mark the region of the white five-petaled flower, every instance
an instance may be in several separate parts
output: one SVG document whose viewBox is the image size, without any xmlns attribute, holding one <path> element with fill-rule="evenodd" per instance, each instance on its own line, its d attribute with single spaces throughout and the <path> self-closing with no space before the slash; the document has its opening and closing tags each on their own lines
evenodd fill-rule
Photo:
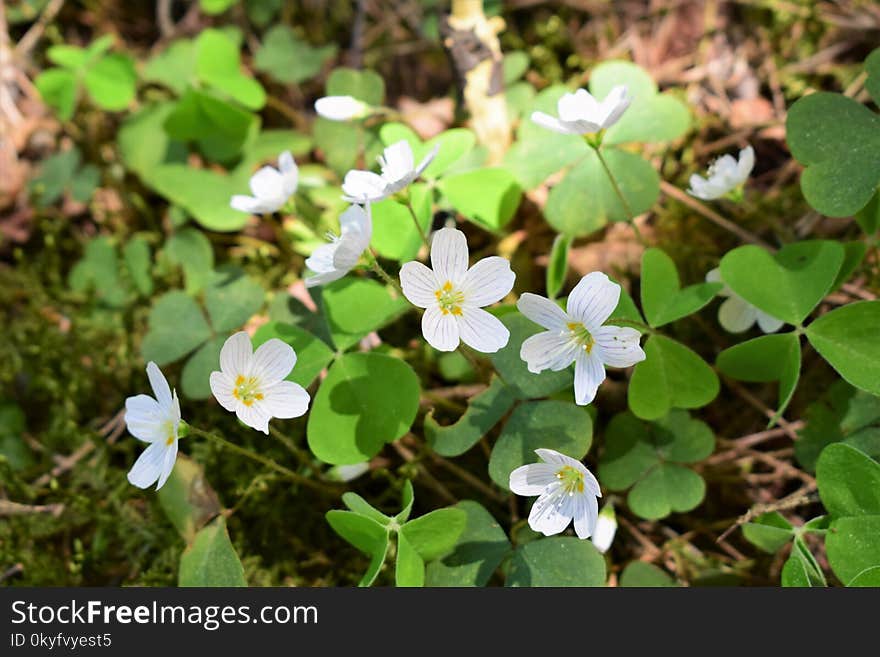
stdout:
<svg viewBox="0 0 880 657">
<path fill-rule="evenodd" d="M 231 198 L 230 205 L 234 209 L 253 214 L 269 214 L 277 211 L 285 205 L 290 197 L 296 191 L 298 184 L 298 169 L 290 152 L 285 150 L 278 158 L 279 169 L 269 166 L 265 166 L 259 169 L 250 179 L 250 186 L 253 196 L 235 195 Z"/>
<path fill-rule="evenodd" d="M 619 120 L 632 101 L 625 85 L 618 85 L 611 90 L 603 101 L 599 101 L 585 89 L 579 89 L 574 93 L 567 93 L 560 98 L 557 104 L 558 118 L 542 112 L 534 112 L 531 116 L 531 120 L 542 127 L 564 134 L 581 135 L 594 133 L 610 127 Z"/>
<path fill-rule="evenodd" d="M 458 346 L 460 340 L 474 349 L 484 353 L 493 353 L 504 347 L 509 339 L 509 331 L 498 318 L 481 309 L 500 300 L 508 294 L 513 286 L 515 275 L 506 259 L 496 256 L 486 257 L 468 269 L 469 251 L 464 233 L 454 228 L 446 227 L 436 232 L 433 237 L 430 255 L 433 270 L 418 261 L 408 262 L 399 270 L 403 293 L 412 304 L 425 309 L 422 321 L 422 330 L 427 343 L 441 351 L 454 351 Z"/>
<path fill-rule="evenodd" d="M 315 110 L 321 117 L 335 121 L 346 121 L 366 117 L 370 111 L 369 105 L 349 95 L 343 96 L 330 96 L 319 98 L 315 103 Z"/>
<path fill-rule="evenodd" d="M 784 321 L 778 319 L 760 310 L 738 295 L 725 284 L 719 292 L 719 296 L 727 297 L 720 305 L 718 315 L 719 322 L 724 329 L 732 333 L 739 333 L 747 330 L 757 323 L 762 332 L 770 334 L 777 331 L 784 325 Z M 718 267 L 707 273 L 706 282 L 723 282 Z"/>
<path fill-rule="evenodd" d="M 155 363 L 151 361 L 147 365 L 146 370 L 155 398 L 142 394 L 126 399 L 125 421 L 130 433 L 149 445 L 139 457 L 127 475 L 129 482 L 143 490 L 158 481 L 157 490 L 163 486 L 173 469 L 178 451 L 178 443 L 181 420 L 180 406 L 176 391 L 172 392 L 166 379 Z"/>
<path fill-rule="evenodd" d="M 382 170 L 381 175 L 370 171 L 352 170 L 346 174 L 342 187 L 345 200 L 354 203 L 362 203 L 379 201 L 402 190 L 419 177 L 434 159 L 439 149 L 439 144 L 424 157 L 417 167 L 414 163 L 414 155 L 408 141 L 402 140 L 385 148 L 383 155 L 377 158 Z"/>
<path fill-rule="evenodd" d="M 331 243 L 318 247 L 305 262 L 307 268 L 316 273 L 305 281 L 308 287 L 326 284 L 341 278 L 356 265 L 361 255 L 369 246 L 372 233 L 372 226 L 369 202 L 366 211 L 358 205 L 351 205 L 340 217 L 340 236 L 330 235 Z"/>
<path fill-rule="evenodd" d="M 645 354 L 639 344 L 640 334 L 635 328 L 602 325 L 610 316 L 618 304 L 620 293 L 620 286 L 610 281 L 604 273 L 594 272 L 584 276 L 568 297 L 566 311 L 545 297 L 525 292 L 516 303 L 521 313 L 547 330 L 525 339 L 521 347 L 520 356 L 527 364 L 529 371 L 537 373 L 547 369 L 559 372 L 575 362 L 574 392 L 576 404 L 587 405 L 595 398 L 598 387 L 605 378 L 605 366 L 628 367 L 645 359 Z"/>
<path fill-rule="evenodd" d="M 616 515 L 612 504 L 608 503 L 602 509 L 599 514 L 591 540 L 594 545 L 601 553 L 605 553 L 610 547 L 616 534 L 617 526 Z"/>
<path fill-rule="evenodd" d="M 595 531 L 598 513 L 598 497 L 602 496 L 598 481 L 580 461 L 550 449 L 536 449 L 536 453 L 542 462 L 524 465 L 511 472 L 509 479 L 509 488 L 516 494 L 524 496 L 538 496 L 530 512 L 528 520 L 530 528 L 547 536 L 561 533 L 573 519 L 576 535 L 582 539 L 589 538 Z"/>
<path fill-rule="evenodd" d="M 727 154 L 714 161 L 709 167 L 706 179 L 694 173 L 689 180 L 690 186 L 688 193 L 703 200 L 714 200 L 733 192 L 745 183 L 755 164 L 755 155 L 754 150 L 750 145 L 740 151 L 738 160 L 731 155 Z"/>
<path fill-rule="evenodd" d="M 210 387 L 215 398 L 227 410 L 235 413 L 244 424 L 268 434 L 268 423 L 271 418 L 295 418 L 303 415 L 307 410 L 310 399 L 308 394 L 300 385 L 285 379 L 296 364 L 296 355 L 292 347 L 277 338 L 270 339 L 253 352 L 251 340 L 248 334 L 242 331 L 235 334 L 226 340 L 220 354 L 220 371 L 213 371 L 210 376 Z"/>
</svg>

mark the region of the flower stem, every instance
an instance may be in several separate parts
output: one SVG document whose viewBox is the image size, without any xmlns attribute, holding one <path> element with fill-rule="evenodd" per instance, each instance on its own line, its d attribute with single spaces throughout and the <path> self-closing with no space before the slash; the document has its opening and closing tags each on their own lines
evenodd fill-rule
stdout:
<svg viewBox="0 0 880 657">
<path fill-rule="evenodd" d="M 628 222 L 632 228 L 639 242 L 644 246 L 646 243 L 635 221 L 635 216 L 628 201 L 622 192 L 616 179 L 609 167 L 600 148 L 593 146 L 598 159 L 610 181 L 615 192 L 621 203 L 628 218 Z"/>
<path fill-rule="evenodd" d="M 379 263 L 376 255 L 370 247 L 363 253 L 365 253 L 367 260 L 377 275 L 390 285 L 403 297 L 402 289 L 397 281 L 385 271 Z"/>
<path fill-rule="evenodd" d="M 297 446 L 291 438 L 270 424 L 269 428 L 270 434 L 273 436 L 288 449 L 291 453 L 297 457 L 301 464 L 308 465 L 311 461 L 311 456 L 307 451 Z"/>
<path fill-rule="evenodd" d="M 430 251 L 430 244 L 428 237 L 420 223 L 412 205 L 410 196 L 407 193 L 406 206 L 421 238 L 426 248 Z"/>
<path fill-rule="evenodd" d="M 282 257 L 288 264 L 291 263 L 294 253 L 284 227 L 284 219 L 280 212 L 276 213 L 266 213 L 262 215 L 264 220 L 272 228 L 279 251 Z"/>
<path fill-rule="evenodd" d="M 259 454 L 225 439 L 218 434 L 200 429 L 190 425 L 190 433 L 207 439 L 227 449 L 261 464 L 273 470 L 277 473 L 298 484 L 324 493 L 331 492 L 335 494 L 335 490 L 301 475 L 279 464 L 272 459 Z"/>
<path fill-rule="evenodd" d="M 483 365 L 476 355 L 469 350 L 463 343 L 460 343 L 457 350 L 469 363 L 474 370 L 477 375 L 482 371 Z"/>
<path fill-rule="evenodd" d="M 608 319 L 605 323 L 607 325 L 623 326 L 635 328 L 641 331 L 641 332 L 650 334 L 655 332 L 653 328 L 642 322 L 631 320 L 624 318 L 615 318 L 613 317 Z"/>
</svg>

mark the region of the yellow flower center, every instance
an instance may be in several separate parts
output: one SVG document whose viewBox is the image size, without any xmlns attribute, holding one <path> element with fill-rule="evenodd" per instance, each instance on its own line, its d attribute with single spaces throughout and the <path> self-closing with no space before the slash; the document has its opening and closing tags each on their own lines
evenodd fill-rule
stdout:
<svg viewBox="0 0 880 657">
<path fill-rule="evenodd" d="M 174 427 L 174 423 L 169 420 L 162 423 L 162 433 L 167 436 L 165 441 L 168 446 L 172 445 L 176 438 Z"/>
<path fill-rule="evenodd" d="M 264 395 L 259 390 L 259 381 L 254 377 L 246 377 L 240 374 L 236 379 L 233 391 L 233 396 L 249 407 L 256 401 L 264 399 Z"/>
<path fill-rule="evenodd" d="M 588 353 L 590 353 L 595 343 L 595 340 L 591 334 L 581 322 L 571 322 L 566 325 L 570 332 L 572 338 L 582 349 Z"/>
<path fill-rule="evenodd" d="M 584 489 L 584 477 L 582 472 L 571 466 L 565 466 L 555 473 L 560 482 L 564 491 L 571 496 L 576 492 L 583 493 Z"/>
<path fill-rule="evenodd" d="M 441 288 L 435 291 L 435 295 L 437 299 L 441 312 L 445 315 L 451 314 L 460 316 L 462 313 L 461 305 L 464 300 L 464 294 L 461 290 L 457 290 L 448 279 Z"/>
</svg>

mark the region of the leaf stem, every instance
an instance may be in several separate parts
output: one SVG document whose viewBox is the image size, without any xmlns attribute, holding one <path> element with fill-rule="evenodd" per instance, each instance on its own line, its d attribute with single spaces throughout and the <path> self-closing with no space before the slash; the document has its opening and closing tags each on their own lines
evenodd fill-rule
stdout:
<svg viewBox="0 0 880 657">
<path fill-rule="evenodd" d="M 207 439 L 229 450 L 263 465 L 292 481 L 298 484 L 323 493 L 337 494 L 335 489 L 312 480 L 279 464 L 269 457 L 264 456 L 232 442 L 213 432 L 202 430 L 189 424 L 189 432 Z"/>
<path fill-rule="evenodd" d="M 622 191 L 615 177 L 611 171 L 601 150 L 597 145 L 590 144 L 594 149 L 599 161 L 610 181 L 615 193 L 620 201 L 628 218 L 628 222 L 632 228 L 638 240 L 642 245 L 647 245 L 635 221 L 635 216 L 629 203 Z"/>
<path fill-rule="evenodd" d="M 642 322 L 637 321 L 624 318 L 616 318 L 612 317 L 607 320 L 605 324 L 609 325 L 626 326 L 638 329 L 642 332 L 652 334 L 656 332 L 652 327 Z"/>
<path fill-rule="evenodd" d="M 270 435 L 274 436 L 278 441 L 284 445 L 286 449 L 296 456 L 300 463 L 306 465 L 310 464 L 311 460 L 309 453 L 296 445 L 293 440 L 274 426 L 270 424 L 269 429 Z"/>
<path fill-rule="evenodd" d="M 407 191 L 405 204 L 421 238 L 426 248 L 430 252 L 430 243 L 428 237 L 420 223 L 413 207 L 409 192 Z"/>
<path fill-rule="evenodd" d="M 398 282 L 389 274 L 382 267 L 379 263 L 376 255 L 370 246 L 364 253 L 368 262 L 376 274 L 395 289 L 401 296 L 404 296 L 401 288 Z"/>
</svg>

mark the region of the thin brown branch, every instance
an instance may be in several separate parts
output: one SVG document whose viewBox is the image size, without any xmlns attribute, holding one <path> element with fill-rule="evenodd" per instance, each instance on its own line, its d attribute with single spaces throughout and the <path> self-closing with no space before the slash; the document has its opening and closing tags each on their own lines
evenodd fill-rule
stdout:
<svg viewBox="0 0 880 657">
<path fill-rule="evenodd" d="M 698 200 L 677 187 L 666 181 L 661 180 L 660 185 L 661 190 L 668 196 L 673 198 L 694 210 L 718 226 L 737 236 L 743 241 L 772 250 L 770 245 L 758 237 L 731 221 L 725 218 Z"/>
<path fill-rule="evenodd" d="M 30 52 L 39 40 L 48 25 L 62 8 L 65 0 L 50 0 L 45 7 L 37 20 L 19 41 L 14 52 L 17 59 L 25 58 Z"/>
<path fill-rule="evenodd" d="M 800 489 L 776 502 L 768 504 L 757 504 L 752 507 L 744 514 L 737 519 L 736 523 L 731 526 L 719 536 L 716 542 L 724 541 L 729 535 L 739 527 L 749 522 L 756 517 L 768 513 L 790 509 L 809 504 L 815 501 L 813 493 L 815 489 L 815 485 L 805 485 Z"/>
</svg>

